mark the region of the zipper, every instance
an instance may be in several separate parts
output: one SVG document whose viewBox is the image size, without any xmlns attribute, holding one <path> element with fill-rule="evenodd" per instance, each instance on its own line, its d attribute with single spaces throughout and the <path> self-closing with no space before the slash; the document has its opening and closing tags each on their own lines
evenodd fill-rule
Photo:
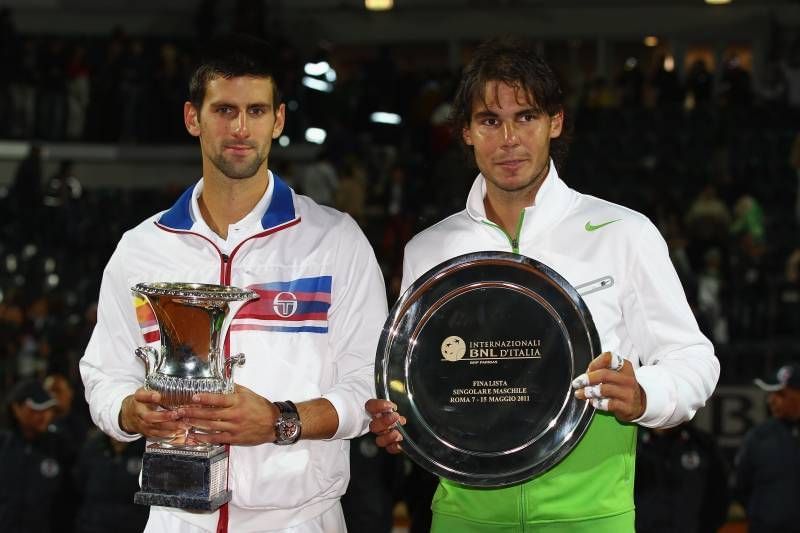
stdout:
<svg viewBox="0 0 800 533">
<path fill-rule="evenodd" d="M 220 252 L 221 263 L 220 282 L 221 284 L 226 286 L 230 284 L 231 276 L 231 266 L 230 255 Z"/>
<path fill-rule="evenodd" d="M 485 224 L 491 227 L 498 229 L 508 240 L 513 252 L 519 254 L 519 243 L 522 225 L 524 220 L 525 211 L 523 208 L 520 213 L 516 230 L 516 237 L 512 238 L 504 228 L 493 222 L 486 220 L 481 221 Z"/>
</svg>

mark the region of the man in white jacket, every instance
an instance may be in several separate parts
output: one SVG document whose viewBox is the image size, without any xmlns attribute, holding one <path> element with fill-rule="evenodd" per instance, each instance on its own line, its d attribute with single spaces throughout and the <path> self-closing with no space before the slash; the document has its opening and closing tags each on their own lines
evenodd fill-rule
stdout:
<svg viewBox="0 0 800 533">
<path fill-rule="evenodd" d="M 466 208 L 417 235 L 406 245 L 402 290 L 436 265 L 461 254 L 488 250 L 520 253 L 552 267 L 578 289 L 591 312 L 603 350 L 573 382 L 576 398 L 590 400 L 598 411 L 584 437 L 563 461 L 538 477 L 518 485 L 495 489 L 473 488 L 442 480 L 432 502 L 434 532 L 513 532 L 535 530 L 601 533 L 634 531 L 633 476 L 637 424 L 649 427 L 671 427 L 691 418 L 713 392 L 720 370 L 710 342 L 700 333 L 659 232 L 646 217 L 627 208 L 574 191 L 560 179 L 551 155 L 561 151 L 564 116 L 562 94 L 555 76 L 529 43 L 499 38 L 480 45 L 464 73 L 454 104 L 453 127 L 472 154 L 480 171 L 467 198 Z M 373 417 L 370 427 L 379 445 L 396 454 L 403 438 L 395 426 L 406 422 L 389 401 L 371 400 L 366 404 Z"/>
<path fill-rule="evenodd" d="M 120 441 L 170 436 L 191 426 L 208 430 L 205 441 L 231 445 L 228 478 L 233 500 L 216 512 L 188 512 L 172 508 L 152 507 L 146 532 L 254 531 L 335 532 L 346 530 L 339 501 L 348 484 L 348 439 L 364 433 L 368 421 L 362 406 L 373 393 L 374 352 L 386 312 L 385 289 L 372 249 L 352 218 L 295 193 L 267 167 L 271 142 L 281 134 L 286 116 L 270 61 L 276 54 L 261 40 L 232 36 L 213 43 L 193 74 L 184 113 L 186 129 L 200 141 L 203 177 L 168 210 L 151 217 L 124 235 L 104 271 L 98 307 L 98 322 L 80 365 L 93 420 L 105 432 Z M 143 389 L 144 367 L 134 356 L 135 347 L 154 341 L 152 323 L 148 329 L 146 309 L 135 310 L 130 288 L 138 283 L 157 281 L 212 283 L 251 288 L 261 298 L 244 306 L 233 320 L 226 343 L 227 353 L 244 352 L 247 363 L 235 373 L 236 389 L 232 395 L 197 394 L 194 406 L 170 410 L 159 410 L 159 393 Z M 299 417 L 300 432 L 285 433 L 281 422 Z"/>
</svg>

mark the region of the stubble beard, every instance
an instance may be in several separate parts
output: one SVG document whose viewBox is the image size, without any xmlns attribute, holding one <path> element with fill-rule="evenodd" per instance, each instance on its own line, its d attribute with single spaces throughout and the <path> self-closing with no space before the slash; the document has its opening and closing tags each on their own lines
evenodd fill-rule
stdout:
<svg viewBox="0 0 800 533">
<path fill-rule="evenodd" d="M 225 155 L 221 153 L 209 159 L 217 169 L 228 178 L 238 180 L 251 178 L 255 176 L 261 166 L 267 158 L 267 154 L 256 153 L 254 158 L 249 162 L 245 161 L 237 162 L 225 157 Z"/>
<path fill-rule="evenodd" d="M 513 195 L 522 193 L 526 193 L 532 190 L 537 189 L 537 190 L 549 172 L 549 158 L 543 166 L 537 171 L 532 179 L 516 187 L 504 186 L 501 180 L 495 180 L 496 187 L 505 193 Z"/>
</svg>

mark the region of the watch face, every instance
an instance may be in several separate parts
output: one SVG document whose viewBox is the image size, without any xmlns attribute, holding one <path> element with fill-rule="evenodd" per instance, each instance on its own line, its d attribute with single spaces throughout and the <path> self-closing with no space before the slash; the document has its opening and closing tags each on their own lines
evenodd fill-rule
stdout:
<svg viewBox="0 0 800 533">
<path fill-rule="evenodd" d="M 293 441 L 299 432 L 299 426 L 295 420 L 287 419 L 281 419 L 278 425 L 279 429 L 279 433 L 278 437 L 280 441 Z"/>
</svg>

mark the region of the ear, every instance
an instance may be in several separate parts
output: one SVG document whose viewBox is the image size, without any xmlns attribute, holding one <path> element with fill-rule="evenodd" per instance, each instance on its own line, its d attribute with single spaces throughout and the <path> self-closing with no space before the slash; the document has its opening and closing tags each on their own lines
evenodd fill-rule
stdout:
<svg viewBox="0 0 800 533">
<path fill-rule="evenodd" d="M 563 110 L 557 113 L 551 117 L 550 128 L 550 138 L 556 138 L 560 136 L 563 128 L 564 115 Z"/>
<path fill-rule="evenodd" d="M 469 146 L 473 146 L 474 144 L 471 133 L 468 127 L 464 127 L 463 129 L 462 127 L 462 138 L 465 144 Z"/>
<path fill-rule="evenodd" d="M 184 105 L 184 111 L 183 109 L 185 127 L 190 134 L 195 137 L 200 137 L 199 112 L 192 103 L 187 101 Z"/>
<path fill-rule="evenodd" d="M 275 113 L 275 123 L 273 127 L 272 138 L 277 139 L 281 134 L 284 128 L 286 115 L 285 110 L 285 104 L 281 103 Z"/>
</svg>

